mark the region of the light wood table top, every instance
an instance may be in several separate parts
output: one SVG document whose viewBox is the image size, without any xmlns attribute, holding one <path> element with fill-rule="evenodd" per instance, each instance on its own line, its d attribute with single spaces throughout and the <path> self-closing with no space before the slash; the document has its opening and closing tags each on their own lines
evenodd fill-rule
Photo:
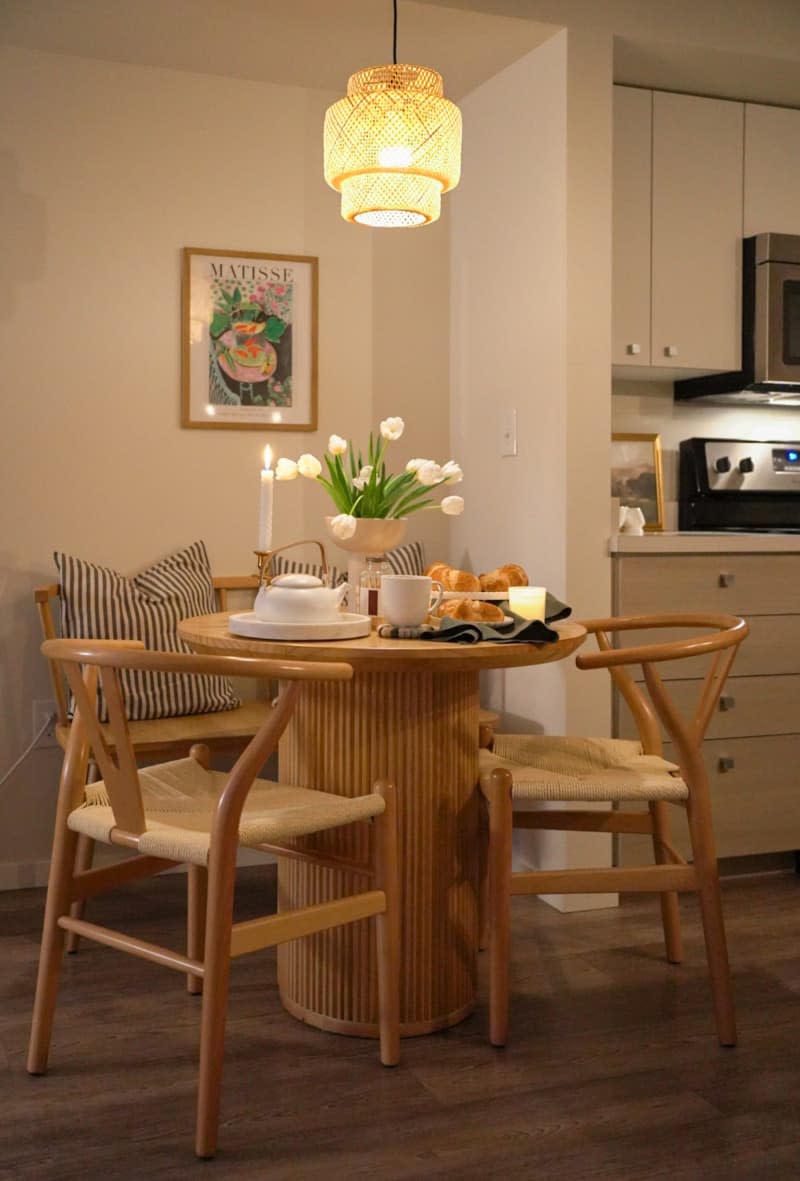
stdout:
<svg viewBox="0 0 800 1181">
<path fill-rule="evenodd" d="M 564 622 L 551 625 L 558 634 L 559 640 L 540 644 L 484 642 L 473 644 L 419 640 L 381 638 L 374 631 L 367 637 L 332 641 L 274 641 L 234 635 L 228 631 L 228 611 L 182 620 L 178 626 L 178 634 L 195 650 L 219 654 L 236 654 L 295 660 L 344 661 L 363 671 L 437 671 L 455 673 L 460 671 L 519 667 L 562 660 L 579 648 L 587 635 L 580 623 Z"/>
</svg>

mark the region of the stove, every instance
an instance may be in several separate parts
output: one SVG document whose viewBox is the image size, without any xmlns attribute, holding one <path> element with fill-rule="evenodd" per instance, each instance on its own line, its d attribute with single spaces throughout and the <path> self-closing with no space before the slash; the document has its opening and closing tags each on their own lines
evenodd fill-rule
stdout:
<svg viewBox="0 0 800 1181">
<path fill-rule="evenodd" d="M 692 438 L 679 443 L 679 488 L 678 495 L 679 527 L 680 531 L 800 533 L 800 442 Z"/>
</svg>

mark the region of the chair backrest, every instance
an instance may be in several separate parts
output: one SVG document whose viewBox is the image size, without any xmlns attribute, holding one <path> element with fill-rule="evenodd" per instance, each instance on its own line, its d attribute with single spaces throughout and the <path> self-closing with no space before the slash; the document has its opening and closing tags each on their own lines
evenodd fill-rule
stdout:
<svg viewBox="0 0 800 1181">
<path fill-rule="evenodd" d="M 60 612 L 61 590 L 59 583 L 49 583 L 34 588 L 34 600 L 36 604 L 44 640 L 56 639 L 60 633 Z M 238 592 L 256 591 L 258 587 L 258 576 L 224 576 L 212 578 L 217 607 L 221 611 L 229 610 L 229 596 Z M 49 660 L 48 665 L 56 706 L 57 720 L 62 726 L 69 723 L 68 693 L 65 677 L 57 661 Z"/>
<path fill-rule="evenodd" d="M 587 631 L 595 636 L 600 651 L 578 654 L 575 662 L 580 669 L 607 668 L 617 688 L 630 708 L 637 726 L 645 753 L 660 754 L 662 750 L 661 724 L 674 743 L 682 764 L 691 763 L 695 759 L 739 646 L 750 631 L 745 619 L 725 614 L 693 613 L 611 618 L 583 621 Z M 691 718 L 683 717 L 676 706 L 656 665 L 660 663 L 706 655 L 710 657 L 699 691 L 696 707 Z M 658 643 L 621 644 L 620 633 L 658 630 L 681 631 L 681 636 Z M 645 683 L 636 681 L 628 669 L 635 665 L 641 666 Z"/>
<path fill-rule="evenodd" d="M 308 681 L 342 681 L 352 679 L 353 669 L 348 663 L 296 662 L 238 657 L 159 652 L 145 649 L 139 641 L 98 641 L 54 638 L 42 643 L 44 657 L 58 666 L 75 698 L 76 710 L 65 757 L 73 806 L 78 804 L 90 752 L 100 769 L 117 827 L 135 836 L 144 832 L 145 822 L 136 758 L 130 735 L 119 677 L 120 669 L 259 678 L 279 681 L 282 690 L 270 714 L 237 760 L 228 781 L 234 785 L 233 807 L 240 811 L 248 789 L 263 763 L 272 755 L 293 711 L 300 685 Z M 110 743 L 105 737 L 99 717 L 97 689 L 98 678 L 103 689 L 109 712 Z"/>
</svg>

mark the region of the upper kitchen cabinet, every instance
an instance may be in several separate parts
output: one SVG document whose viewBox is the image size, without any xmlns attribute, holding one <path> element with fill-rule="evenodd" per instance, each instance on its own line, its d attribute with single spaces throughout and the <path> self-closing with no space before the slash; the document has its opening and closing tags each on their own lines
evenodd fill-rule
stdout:
<svg viewBox="0 0 800 1181">
<path fill-rule="evenodd" d="M 612 311 L 612 360 L 615 365 L 636 366 L 649 365 L 651 349 L 651 194 L 652 116 L 653 92 L 648 90 L 616 86 L 614 90 L 613 149 L 613 288 Z"/>
<path fill-rule="evenodd" d="M 745 104 L 745 117 L 744 235 L 748 236 L 765 232 L 800 234 L 800 110 L 753 104 Z"/>
<path fill-rule="evenodd" d="M 706 371 L 737 369 L 740 363 L 740 241 L 742 232 L 743 138 L 743 104 L 692 96 L 615 87 L 614 134 L 614 235 L 612 360 L 618 376 L 683 377 Z"/>
</svg>

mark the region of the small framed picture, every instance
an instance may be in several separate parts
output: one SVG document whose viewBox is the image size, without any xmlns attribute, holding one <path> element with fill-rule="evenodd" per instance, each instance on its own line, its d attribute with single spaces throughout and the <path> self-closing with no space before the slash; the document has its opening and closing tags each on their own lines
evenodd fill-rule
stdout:
<svg viewBox="0 0 800 1181">
<path fill-rule="evenodd" d="M 315 430 L 317 422 L 317 335 L 318 259 L 314 257 L 188 248 L 183 248 L 182 387 L 182 426 L 208 429 Z"/>
<path fill-rule="evenodd" d="M 664 525 L 663 484 L 660 439 L 659 434 L 633 433 L 613 433 L 612 438 L 611 465 L 611 496 L 619 499 L 621 506 L 641 507 L 645 520 L 645 531 L 661 531 Z"/>
</svg>

